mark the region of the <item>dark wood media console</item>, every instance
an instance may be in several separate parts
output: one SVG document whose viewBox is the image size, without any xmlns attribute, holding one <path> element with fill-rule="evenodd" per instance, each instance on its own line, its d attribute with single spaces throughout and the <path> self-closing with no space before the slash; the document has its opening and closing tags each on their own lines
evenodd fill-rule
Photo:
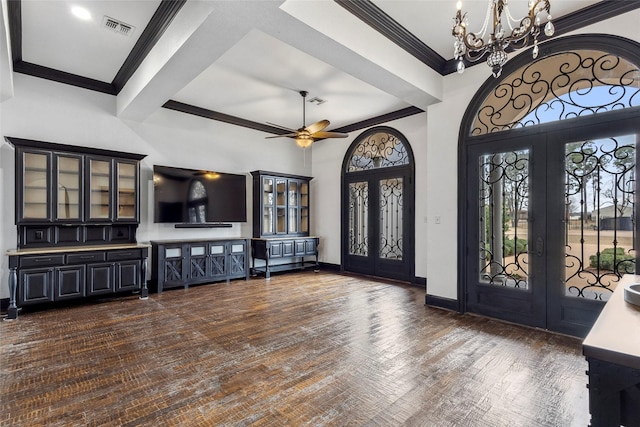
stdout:
<svg viewBox="0 0 640 427">
<path fill-rule="evenodd" d="M 151 287 L 159 293 L 166 289 L 180 287 L 188 288 L 189 285 L 217 282 L 239 278 L 249 279 L 249 266 L 248 239 L 242 238 L 224 239 L 168 240 L 156 241 L 151 241 L 152 253 L 152 276 Z"/>
</svg>

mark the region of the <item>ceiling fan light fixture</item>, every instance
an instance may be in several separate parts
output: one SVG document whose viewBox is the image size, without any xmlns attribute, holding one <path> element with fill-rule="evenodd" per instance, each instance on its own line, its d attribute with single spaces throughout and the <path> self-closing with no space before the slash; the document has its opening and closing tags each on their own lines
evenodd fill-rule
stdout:
<svg viewBox="0 0 640 427">
<path fill-rule="evenodd" d="M 296 144 L 300 147 L 303 148 L 307 148 L 311 146 L 313 142 L 313 138 L 305 136 L 300 136 L 295 139 Z"/>
<path fill-rule="evenodd" d="M 308 91 L 298 91 L 302 98 L 303 115 L 302 116 L 302 127 L 296 130 L 277 125 L 270 124 L 288 132 L 275 136 L 268 136 L 267 139 L 272 138 L 286 137 L 293 138 L 298 146 L 302 148 L 309 148 L 317 139 L 336 138 L 345 138 L 349 135 L 345 133 L 324 131 L 324 129 L 330 125 L 329 120 L 321 120 L 306 126 L 306 118 L 305 99 L 308 94 Z M 316 97 L 315 102 L 320 99 Z"/>
</svg>

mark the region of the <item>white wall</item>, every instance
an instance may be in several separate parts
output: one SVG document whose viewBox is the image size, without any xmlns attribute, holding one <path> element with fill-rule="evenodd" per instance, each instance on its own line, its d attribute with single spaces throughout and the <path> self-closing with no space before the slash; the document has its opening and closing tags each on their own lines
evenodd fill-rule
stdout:
<svg viewBox="0 0 640 427">
<path fill-rule="evenodd" d="M 20 74 L 14 74 L 15 96 L 0 104 L 0 135 L 73 145 L 101 148 L 148 155 L 141 161 L 141 221 L 137 236 L 139 242 L 147 242 L 154 239 L 251 236 L 251 182 L 249 172 L 260 169 L 294 174 L 311 175 L 310 153 L 300 149 L 289 138 L 264 140 L 265 133 L 164 109 L 160 110 L 142 123 L 126 121 L 116 117 L 116 97 Z M 175 229 L 171 224 L 153 224 L 153 203 L 152 168 L 154 164 L 218 170 L 224 172 L 247 173 L 247 197 L 248 223 L 220 229 Z M 17 238 L 15 219 L 15 183 L 14 148 L 3 139 L 0 144 L 0 239 L 2 253 L 16 248 Z M 8 281 L 7 257 L 3 255 L 0 259 L 0 298 L 8 298 Z"/>
</svg>

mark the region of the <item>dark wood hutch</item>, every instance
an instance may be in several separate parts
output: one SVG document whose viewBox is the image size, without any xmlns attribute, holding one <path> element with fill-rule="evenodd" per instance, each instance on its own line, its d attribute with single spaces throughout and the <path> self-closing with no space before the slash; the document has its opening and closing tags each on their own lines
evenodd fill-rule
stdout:
<svg viewBox="0 0 640 427">
<path fill-rule="evenodd" d="M 144 155 L 8 137 L 7 141 L 15 147 L 16 204 L 15 217 L 17 228 L 17 249 L 8 251 L 9 263 L 9 287 L 10 295 L 8 319 L 16 319 L 20 306 L 82 298 L 91 296 L 136 291 L 143 299 L 148 296 L 145 277 L 148 245 L 137 244 L 136 235 L 140 213 L 140 162 Z"/>
<path fill-rule="evenodd" d="M 253 259 L 252 270 L 254 274 L 264 273 L 266 278 L 270 278 L 270 272 L 303 268 L 311 266 L 318 270 L 318 255 L 319 237 L 309 235 L 310 225 L 310 185 L 311 177 L 263 171 L 252 171 L 253 181 L 253 227 L 252 250 Z M 256 259 L 264 261 L 264 265 L 256 265 Z M 313 256 L 313 260 L 308 259 Z"/>
</svg>

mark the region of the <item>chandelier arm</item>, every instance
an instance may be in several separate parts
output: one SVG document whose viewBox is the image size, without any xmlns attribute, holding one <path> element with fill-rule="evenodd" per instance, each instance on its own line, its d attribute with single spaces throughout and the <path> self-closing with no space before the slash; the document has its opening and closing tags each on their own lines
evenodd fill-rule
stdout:
<svg viewBox="0 0 640 427">
<path fill-rule="evenodd" d="M 455 39 L 454 46 L 454 59 L 459 60 L 457 68 L 460 74 L 465 70 L 462 58 L 474 63 L 488 54 L 487 63 L 491 68 L 495 77 L 499 77 L 503 66 L 508 60 L 507 50 L 510 48 L 516 50 L 527 46 L 532 38 L 535 42 L 533 57 L 536 58 L 538 54 L 537 38 L 542 28 L 538 14 L 546 11 L 548 15 L 548 21 L 544 28 L 545 35 L 552 36 L 554 29 L 551 22 L 550 9 L 550 0 L 530 0 L 528 13 L 519 21 L 514 18 L 509 9 L 507 0 L 489 0 L 486 16 L 480 34 L 467 32 L 467 14 L 462 14 L 461 7 L 461 1 L 458 2 L 452 33 Z M 491 32 L 485 41 L 485 36 L 488 31 L 490 18 L 492 22 Z M 510 32 L 505 31 L 503 17 Z"/>
<path fill-rule="evenodd" d="M 480 34 L 478 37 L 483 40 L 486 34 L 486 33 L 489 26 L 489 21 L 492 15 L 492 11 L 493 9 L 492 5 L 493 0 L 492 0 L 490 1 L 489 1 L 485 17 L 482 28 L 480 30 Z"/>
</svg>

